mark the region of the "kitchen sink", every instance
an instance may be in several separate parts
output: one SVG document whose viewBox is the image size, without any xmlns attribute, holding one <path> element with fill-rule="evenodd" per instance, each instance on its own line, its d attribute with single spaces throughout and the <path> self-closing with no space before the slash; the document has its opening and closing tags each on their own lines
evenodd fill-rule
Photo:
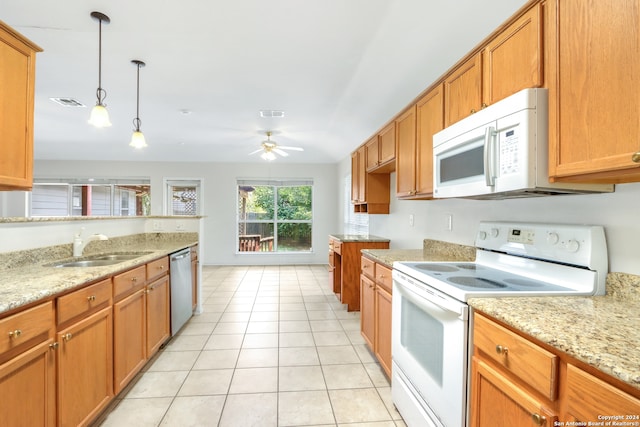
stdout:
<svg viewBox="0 0 640 427">
<path fill-rule="evenodd" d="M 117 253 L 93 255 L 71 260 L 65 260 L 49 264 L 46 266 L 53 267 L 96 267 L 112 265 L 137 258 L 152 253 L 150 252 L 127 252 L 125 253 Z"/>
</svg>

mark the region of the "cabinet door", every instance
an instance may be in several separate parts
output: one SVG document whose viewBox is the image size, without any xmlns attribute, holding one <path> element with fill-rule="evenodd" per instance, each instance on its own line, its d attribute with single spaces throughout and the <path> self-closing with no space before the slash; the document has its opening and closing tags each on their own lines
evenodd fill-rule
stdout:
<svg viewBox="0 0 640 427">
<path fill-rule="evenodd" d="M 55 426 L 55 351 L 50 348 L 53 342 L 53 338 L 24 352 L 0 366 L 0 426 L 42 426 L 51 427 Z"/>
<path fill-rule="evenodd" d="M 114 328 L 113 334 L 114 338 L 114 390 L 116 394 L 120 392 L 142 368 L 146 361 L 146 321 L 145 298 L 145 290 L 142 289 L 114 304 L 113 308 Z"/>
<path fill-rule="evenodd" d="M 362 274 L 360 277 L 360 287 L 361 285 L 360 295 L 361 299 L 360 304 L 361 334 L 370 348 L 374 350 L 375 318 L 375 287 L 374 282 Z"/>
<path fill-rule="evenodd" d="M 483 52 L 483 103 L 490 105 L 525 88 L 541 87 L 543 83 L 543 69 L 542 8 L 542 4 L 537 4 L 504 30 L 489 43 Z"/>
<path fill-rule="evenodd" d="M 481 66 L 482 56 L 478 53 L 459 66 L 450 74 L 445 79 L 444 83 L 445 95 L 444 99 L 445 105 L 444 114 L 446 127 L 474 113 L 482 107 L 482 70 Z"/>
<path fill-rule="evenodd" d="M 0 190 L 15 189 L 29 190 L 32 186 L 33 162 L 33 121 L 35 78 L 35 46 L 27 43 L 26 39 L 19 39 L 16 32 L 5 27 L 0 21 L 0 83 L 0 118 L 0 133 L 2 140 L 0 151 Z"/>
<path fill-rule="evenodd" d="M 409 197 L 415 194 L 416 186 L 416 106 L 409 109 L 396 119 L 396 191 L 397 197 Z"/>
<path fill-rule="evenodd" d="M 147 342 L 146 353 L 147 358 L 151 358 L 156 353 L 160 347 L 170 336 L 170 310 L 169 301 L 170 295 L 169 276 L 164 276 L 147 286 L 146 295 L 147 300 L 146 309 Z"/>
<path fill-rule="evenodd" d="M 472 387 L 471 406 L 471 427 L 507 427 L 518 426 L 522 427 L 529 426 L 533 427 L 538 426 L 551 427 L 557 420 L 557 416 L 544 407 L 543 403 L 538 400 L 526 391 L 511 381 L 478 357 L 474 356 L 472 364 L 472 374 L 471 383 Z"/>
<path fill-rule="evenodd" d="M 358 161 L 358 152 L 354 151 L 351 155 L 351 199 L 352 203 L 357 203 L 360 197 L 359 194 L 359 184 Z"/>
<path fill-rule="evenodd" d="M 392 316 L 392 295 L 380 286 L 376 286 L 376 311 L 375 316 L 376 320 L 375 343 L 375 353 L 383 369 L 389 378 L 391 377 L 392 356 L 391 352 L 392 340 L 391 342 Z"/>
<path fill-rule="evenodd" d="M 551 72 L 556 78 L 549 82 L 549 127 L 550 145 L 549 175 L 566 181 L 587 182 L 628 182 L 640 180 L 640 164 L 632 162 L 632 155 L 640 150 L 640 78 L 640 55 L 637 50 L 640 45 L 640 0 L 617 0 L 595 1 L 573 0 L 549 1 L 549 26 Z"/>
<path fill-rule="evenodd" d="M 633 397 L 572 365 L 567 365 L 567 418 L 585 422 L 594 422 L 599 420 L 598 416 L 605 415 L 640 416 L 640 400 Z M 639 422 L 638 418 L 618 420 L 622 422 Z"/>
<path fill-rule="evenodd" d="M 377 134 L 365 144 L 366 171 L 374 170 L 379 164 L 379 146 L 378 139 Z"/>
<path fill-rule="evenodd" d="M 362 203 L 367 201 L 367 176 L 365 164 L 365 147 L 363 146 L 358 149 L 358 165 L 357 169 L 358 181 L 357 179 L 358 187 L 358 202 Z"/>
<path fill-rule="evenodd" d="M 57 333 L 58 349 L 58 378 L 63 379 L 57 383 L 58 395 L 58 426 L 67 427 L 84 426 L 89 424 L 107 405 L 113 396 L 113 352 L 112 329 L 112 308 L 108 307 Z"/>
<path fill-rule="evenodd" d="M 379 164 L 382 165 L 391 162 L 395 160 L 396 154 L 396 147 L 395 124 L 396 123 L 392 122 L 384 128 L 379 134 L 379 151 L 378 156 Z"/>
<path fill-rule="evenodd" d="M 443 113 L 444 100 L 443 85 L 439 85 L 430 91 L 417 102 L 416 157 L 416 191 L 418 196 L 429 197 L 433 195 L 433 135 L 444 128 L 444 111 Z"/>
</svg>

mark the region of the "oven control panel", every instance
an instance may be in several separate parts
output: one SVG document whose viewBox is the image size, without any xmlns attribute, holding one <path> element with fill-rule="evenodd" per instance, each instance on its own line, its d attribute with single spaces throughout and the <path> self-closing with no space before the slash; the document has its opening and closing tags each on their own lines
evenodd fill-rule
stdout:
<svg viewBox="0 0 640 427">
<path fill-rule="evenodd" d="M 505 222 L 487 222 L 480 222 L 475 244 L 477 248 L 510 254 L 592 268 L 596 264 L 606 262 L 608 258 L 603 226 L 562 224 L 527 223 Z"/>
</svg>

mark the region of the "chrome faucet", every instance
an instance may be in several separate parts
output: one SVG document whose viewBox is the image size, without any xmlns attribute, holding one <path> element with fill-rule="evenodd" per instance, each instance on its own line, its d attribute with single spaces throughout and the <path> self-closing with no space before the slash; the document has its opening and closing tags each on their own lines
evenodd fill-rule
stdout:
<svg viewBox="0 0 640 427">
<path fill-rule="evenodd" d="M 107 236 L 103 234 L 95 234 L 88 237 L 83 241 L 81 236 L 84 228 L 80 228 L 82 229 L 74 236 L 73 245 L 73 256 L 76 257 L 82 256 L 83 251 L 86 245 L 92 241 L 97 240 L 108 240 Z"/>
</svg>

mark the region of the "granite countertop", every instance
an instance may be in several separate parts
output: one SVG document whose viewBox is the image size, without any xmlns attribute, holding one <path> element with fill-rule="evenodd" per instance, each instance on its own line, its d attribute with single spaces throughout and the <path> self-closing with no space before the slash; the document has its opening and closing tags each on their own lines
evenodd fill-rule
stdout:
<svg viewBox="0 0 640 427">
<path fill-rule="evenodd" d="M 468 301 L 469 305 L 551 346 L 640 390 L 640 277 L 622 273 L 609 273 L 607 280 L 607 295 L 592 297 L 518 297 L 496 298 L 473 298 Z"/>
<path fill-rule="evenodd" d="M 364 249 L 360 252 L 369 258 L 390 268 L 392 268 L 394 262 L 399 261 L 471 261 L 475 260 L 475 247 L 456 244 L 435 240 L 425 239 L 423 245 L 423 249 Z"/>
<path fill-rule="evenodd" d="M 328 236 L 342 242 L 390 242 L 390 239 L 372 235 L 367 235 L 345 234 L 331 234 Z"/>
<path fill-rule="evenodd" d="M 84 255 L 119 252 L 149 252 L 137 258 L 106 266 L 94 267 L 55 267 L 47 265 L 55 262 L 74 259 L 71 255 L 71 244 L 61 250 L 57 247 L 45 248 L 41 250 L 21 251 L 13 253 L 1 254 L 3 268 L 0 272 L 0 314 L 40 300 L 46 300 L 56 295 L 129 269 L 198 243 L 197 233 L 168 233 L 158 238 L 139 238 L 91 242 L 86 248 Z"/>
</svg>

